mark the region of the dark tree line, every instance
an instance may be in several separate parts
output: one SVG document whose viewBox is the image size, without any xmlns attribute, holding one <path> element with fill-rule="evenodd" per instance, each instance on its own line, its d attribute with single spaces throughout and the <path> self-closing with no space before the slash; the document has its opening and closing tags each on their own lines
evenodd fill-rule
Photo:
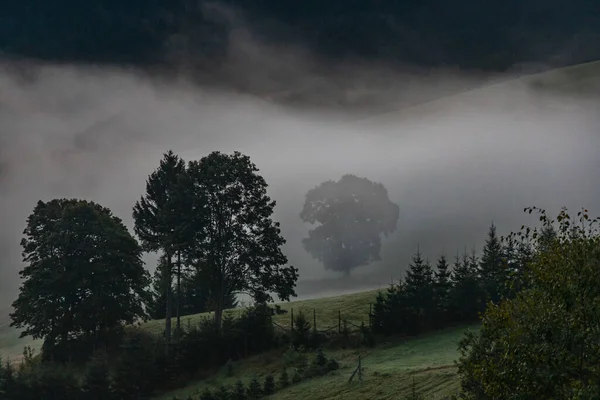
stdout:
<svg viewBox="0 0 600 400">
<path fill-rule="evenodd" d="M 180 386 L 200 373 L 205 373 L 225 364 L 229 360 L 236 360 L 280 346 L 282 338 L 275 334 L 272 321 L 273 309 L 262 305 L 247 309 L 239 318 L 224 317 L 222 329 L 217 333 L 213 321 L 206 319 L 182 332 L 177 342 L 171 345 L 169 355 L 164 352 L 165 339 L 138 329 L 128 329 L 120 339 L 118 352 L 95 351 L 80 373 L 81 365 L 42 362 L 28 352 L 18 366 L 0 360 L 0 397 L 4 400 L 33 400 L 44 399 L 77 400 L 85 399 L 100 400 L 138 400 L 151 398 L 157 394 Z"/>
<path fill-rule="evenodd" d="M 270 293 L 275 293 L 284 301 L 295 295 L 294 288 L 298 275 L 296 267 L 286 266 L 287 258 L 280 250 L 285 241 L 280 233 L 279 223 L 270 220 L 275 204 L 266 194 L 267 184 L 248 157 L 237 152 L 231 155 L 214 152 L 200 160 L 186 163 L 172 152 L 167 152 L 158 168 L 147 179 L 146 193 L 134 207 L 135 230 L 146 251 L 160 251 L 162 255 L 157 284 L 163 284 L 165 307 L 165 334 L 167 347 L 171 341 L 171 315 L 175 311 L 177 332 L 181 330 L 180 319 L 185 302 L 193 292 L 182 290 L 182 286 L 190 283 L 189 277 L 205 282 L 198 288 L 199 301 L 206 300 L 215 313 L 215 327 L 220 330 L 224 310 L 231 305 L 236 293 L 249 293 L 256 302 L 263 303 L 272 300 Z M 173 303 L 173 287 L 177 299 Z"/>
<path fill-rule="evenodd" d="M 101 399 L 119 400 L 145 398 L 156 392 L 182 383 L 197 371 L 204 371 L 223 364 L 229 359 L 237 359 L 275 347 L 281 338 L 275 337 L 271 317 L 275 311 L 267 306 L 274 294 L 284 301 L 295 295 L 294 289 L 298 275 L 296 268 L 289 266 L 280 248 L 285 242 L 280 233 L 279 224 L 271 219 L 275 203 L 267 194 L 267 184 L 248 157 L 238 152 L 230 155 L 214 152 L 199 160 L 186 163 L 172 152 L 166 152 L 157 169 L 147 179 L 146 192 L 133 208 L 134 228 L 141 245 L 127 230 L 121 221 L 106 208 L 88 200 L 60 199 L 38 203 L 29 217 L 22 242 L 25 267 L 20 273 L 23 280 L 19 295 L 13 305 L 12 326 L 23 329 L 22 335 L 44 340 L 40 358 L 26 351 L 23 363 L 17 369 L 8 363 L 0 369 L 0 393 L 13 400 L 46 398 L 79 399 L 82 392 Z M 236 320 L 222 317 L 224 309 L 235 306 L 237 293 L 248 293 L 256 303 Z M 135 329 L 132 324 L 148 319 L 149 315 L 165 318 L 165 334 L 158 337 Z M 184 330 L 180 322 L 181 315 L 213 310 L 215 317 Z M 155 279 L 151 280 L 142 263 L 142 251 L 160 253 Z M 86 365 L 86 375 L 81 383 L 70 367 Z M 172 339 L 171 316 L 176 316 L 176 337 Z"/>
<path fill-rule="evenodd" d="M 464 252 L 461 257 L 456 256 L 451 267 L 445 255 L 440 256 L 435 267 L 418 250 L 414 255 L 404 278 L 390 286 L 387 291 L 379 293 L 372 313 L 372 325 L 374 333 L 412 335 L 458 323 L 466 323 L 476 321 L 489 303 L 497 304 L 504 299 L 513 298 L 523 284 L 523 272 L 528 262 L 532 259 L 533 249 L 521 241 L 518 246 L 513 238 L 504 240 L 497 235 L 496 228 L 492 223 L 481 256 L 478 256 L 474 250 L 470 253 Z M 550 240 L 556 233 L 549 228 L 544 233 Z"/>
</svg>

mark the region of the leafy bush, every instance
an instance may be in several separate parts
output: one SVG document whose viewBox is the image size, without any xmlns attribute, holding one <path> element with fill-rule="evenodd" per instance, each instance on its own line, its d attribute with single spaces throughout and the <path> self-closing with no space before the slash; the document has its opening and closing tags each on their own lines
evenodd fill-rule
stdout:
<svg viewBox="0 0 600 400">
<path fill-rule="evenodd" d="M 295 384 L 296 384 L 302 381 L 303 377 L 303 375 L 301 371 L 300 370 L 296 370 L 293 375 L 292 378 L 292 383 Z"/>
<path fill-rule="evenodd" d="M 267 375 L 264 382 L 263 389 L 263 394 L 268 396 L 276 392 L 275 378 L 271 375 Z"/>
<path fill-rule="evenodd" d="M 284 368 L 280 375 L 278 379 L 278 388 L 281 389 L 285 388 L 285 387 L 289 386 L 290 382 L 289 376 L 287 370 L 287 368 Z"/>
<path fill-rule="evenodd" d="M 327 370 L 330 371 L 334 371 L 339 369 L 340 367 L 339 363 L 335 360 L 333 359 L 329 359 L 329 360 L 327 363 Z"/>
<path fill-rule="evenodd" d="M 235 385 L 233 390 L 232 397 L 233 400 L 245 400 L 248 398 L 245 386 L 241 380 L 238 380 Z"/>
<path fill-rule="evenodd" d="M 229 400 L 231 396 L 230 391 L 226 386 L 222 385 L 221 385 L 215 394 L 214 393 L 215 400 Z"/>
<path fill-rule="evenodd" d="M 200 395 L 200 400 L 216 400 L 216 398 L 212 391 L 210 389 L 206 388 L 205 388 Z"/>
<path fill-rule="evenodd" d="M 579 213 L 577 222 L 573 222 L 566 209 L 562 210 L 554 222 L 549 219 L 543 210 L 526 209 L 530 212 L 538 211 L 542 225 L 541 229 L 523 228 L 519 233 L 510 235 L 520 246 L 530 246 L 533 250 L 531 260 L 520 270 L 513 270 L 510 283 L 524 288 L 513 298 L 505 299 L 498 304 L 489 303 L 483 318 L 483 323 L 479 332 L 469 332 L 460 344 L 461 357 L 458 364 L 462 388 L 466 395 L 472 398 L 510 399 L 515 398 L 560 398 L 565 399 L 598 398 L 600 394 L 600 377 L 598 370 L 600 355 L 598 340 L 600 333 L 597 317 L 600 313 L 600 232 L 597 219 L 591 220 L 586 210 Z M 554 225 L 559 225 L 554 235 L 542 234 L 554 230 Z"/>
<path fill-rule="evenodd" d="M 263 391 L 260 383 L 257 378 L 253 378 L 250 383 L 248 389 L 247 394 L 249 399 L 258 399 L 262 397 L 263 393 Z"/>
<path fill-rule="evenodd" d="M 85 369 L 81 387 L 84 398 L 92 400 L 110 400 L 112 396 L 110 377 L 106 354 L 102 353 L 95 354 L 87 365 Z"/>
</svg>

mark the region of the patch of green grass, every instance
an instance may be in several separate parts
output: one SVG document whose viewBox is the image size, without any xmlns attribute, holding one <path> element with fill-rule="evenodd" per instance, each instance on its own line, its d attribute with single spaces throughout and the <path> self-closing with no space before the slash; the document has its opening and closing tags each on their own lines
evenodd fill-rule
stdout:
<svg viewBox="0 0 600 400">
<path fill-rule="evenodd" d="M 289 313 L 274 316 L 274 322 L 285 328 L 289 328 L 291 323 L 291 310 L 296 315 L 300 312 L 304 312 L 311 325 L 313 324 L 313 311 L 316 317 L 317 329 L 322 330 L 338 327 L 338 319 L 341 314 L 342 320 L 346 319 L 351 323 L 358 326 L 363 322 L 368 326 L 369 319 L 368 315 L 371 304 L 375 302 L 377 291 L 367 291 L 363 292 L 323 298 L 281 303 L 277 304 Z M 214 313 L 204 313 L 182 317 L 182 326 L 194 325 L 201 321 L 202 318 L 212 318 Z M 164 329 L 164 320 L 154 320 L 141 325 L 145 329 L 156 334 L 161 334 Z M 238 316 L 243 312 L 243 308 L 239 308 L 225 311 L 226 315 Z"/>
<path fill-rule="evenodd" d="M 457 346 L 460 339 L 468 329 L 477 329 L 473 326 L 452 328 L 408 340 L 391 340 L 387 343 L 380 343 L 376 348 L 355 350 L 326 350 L 326 355 L 335 359 L 340 363 L 340 369 L 325 376 L 308 380 L 278 392 L 269 398 L 287 400 L 318 399 L 400 399 L 411 392 L 413 381 L 417 390 L 428 398 L 435 398 L 456 393 L 459 387 L 459 383 L 454 362 L 458 356 Z M 267 374 L 272 374 L 276 379 L 281 372 L 284 364 L 283 349 L 253 357 L 234 364 L 234 376 L 228 377 L 224 368 L 209 378 L 191 384 L 184 388 L 159 396 L 155 400 L 170 400 L 175 396 L 182 398 L 195 396 L 205 388 L 216 390 L 220 385 L 232 385 L 239 379 L 247 384 L 255 376 L 262 382 Z M 356 378 L 353 383 L 348 383 L 348 379 L 356 367 L 359 354 L 362 358 L 363 372 L 363 382 L 359 383 Z M 313 359 L 313 353 L 308 358 Z"/>
</svg>

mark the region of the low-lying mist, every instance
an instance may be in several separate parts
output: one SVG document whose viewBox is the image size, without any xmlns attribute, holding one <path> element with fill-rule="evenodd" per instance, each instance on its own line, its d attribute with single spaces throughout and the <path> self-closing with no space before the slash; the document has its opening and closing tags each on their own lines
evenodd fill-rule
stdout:
<svg viewBox="0 0 600 400">
<path fill-rule="evenodd" d="M 0 301 L 11 302 L 17 292 L 21 265 L 19 243 L 26 219 L 38 199 L 69 197 L 92 199 L 107 207 L 131 226 L 131 208 L 144 190 L 146 176 L 156 168 L 163 152 L 171 149 L 187 160 L 201 157 L 215 150 L 226 152 L 238 150 L 251 156 L 270 186 L 270 194 L 277 202 L 276 214 L 288 243 L 284 249 L 292 264 L 300 268 L 300 296 L 318 290 L 316 280 L 335 276 L 305 254 L 300 242 L 310 228 L 298 218 L 307 191 L 323 181 L 351 173 L 383 183 L 401 210 L 397 233 L 385 241 L 382 262 L 357 270 L 362 286 L 386 286 L 391 277 L 399 277 L 417 246 L 432 259 L 444 251 L 449 257 L 461 250 L 481 247 L 489 223 L 495 222 L 501 234 L 520 227 L 526 220 L 522 208 L 533 205 L 556 211 L 560 206 L 598 208 L 600 197 L 597 180 L 600 119 L 596 99 L 552 95 L 531 89 L 524 79 L 494 84 L 512 77 L 470 77 L 444 71 L 402 71 L 376 66 L 346 64 L 318 74 L 312 63 L 293 66 L 294 57 L 263 48 L 247 63 L 238 55 L 227 76 L 239 75 L 252 86 L 200 84 L 184 72 L 169 78 L 153 79 L 134 70 L 68 65 L 35 65 L 4 61 L 0 76 Z M 340 291 L 359 287 L 358 279 L 327 286 Z M 267 72 L 286 65 L 286 72 L 272 78 Z M 154 269 L 156 255 L 147 256 L 148 268 Z M 438 97 L 443 99 L 411 107 Z"/>
</svg>

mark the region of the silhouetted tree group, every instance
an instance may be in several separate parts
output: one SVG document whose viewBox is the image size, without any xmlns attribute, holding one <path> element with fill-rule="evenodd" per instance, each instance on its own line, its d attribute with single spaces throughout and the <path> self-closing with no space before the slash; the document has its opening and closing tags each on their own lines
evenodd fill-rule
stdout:
<svg viewBox="0 0 600 400">
<path fill-rule="evenodd" d="M 503 240 L 496 234 L 496 227 L 492 223 L 480 258 L 474 250 L 469 254 L 465 251 L 461 258 L 457 255 L 451 268 L 445 256 L 439 256 L 435 269 L 418 249 L 414 255 L 404 278 L 390 285 L 386 292 L 379 292 L 372 313 L 372 328 L 375 333 L 413 335 L 452 324 L 473 322 L 477 320 L 489 302 L 496 303 L 503 299 L 513 297 L 522 285 L 521 273 L 532 257 L 532 249 L 523 243 L 517 247 L 513 239 Z M 552 231 L 547 231 L 546 235 L 553 235 Z"/>
<path fill-rule="evenodd" d="M 199 160 L 186 163 L 172 152 L 167 152 L 146 183 L 146 192 L 133 208 L 134 228 L 141 245 L 127 230 L 121 221 L 106 208 L 88 200 L 60 199 L 38 203 L 29 217 L 22 242 L 25 267 L 20 274 L 23 280 L 17 300 L 13 303 L 12 326 L 23 329 L 22 335 L 44 340 L 40 359 L 28 351 L 21 366 L 5 365 L 0 372 L 0 392 L 10 399 L 80 398 L 81 392 L 100 399 L 128 399 L 145 398 L 155 392 L 181 383 L 196 371 L 213 368 L 227 361 L 270 349 L 278 344 L 271 318 L 275 311 L 267 306 L 274 293 L 283 301 L 293 296 L 298 274 L 296 268 L 289 266 L 281 248 L 285 241 L 280 233 L 279 224 L 271 219 L 275 203 L 266 195 L 267 184 L 248 157 L 237 152 L 230 155 L 214 152 Z M 223 310 L 236 305 L 236 295 L 241 292 L 249 294 L 256 303 L 235 320 L 223 317 Z M 165 334 L 156 336 L 134 329 L 133 324 L 150 317 L 165 318 Z M 196 326 L 181 327 L 181 315 L 214 310 L 214 317 Z M 153 281 L 143 266 L 142 251 L 161 253 Z M 81 381 L 66 365 L 85 365 L 86 375 Z M 172 335 L 171 316 L 176 316 L 176 335 Z"/>
</svg>

